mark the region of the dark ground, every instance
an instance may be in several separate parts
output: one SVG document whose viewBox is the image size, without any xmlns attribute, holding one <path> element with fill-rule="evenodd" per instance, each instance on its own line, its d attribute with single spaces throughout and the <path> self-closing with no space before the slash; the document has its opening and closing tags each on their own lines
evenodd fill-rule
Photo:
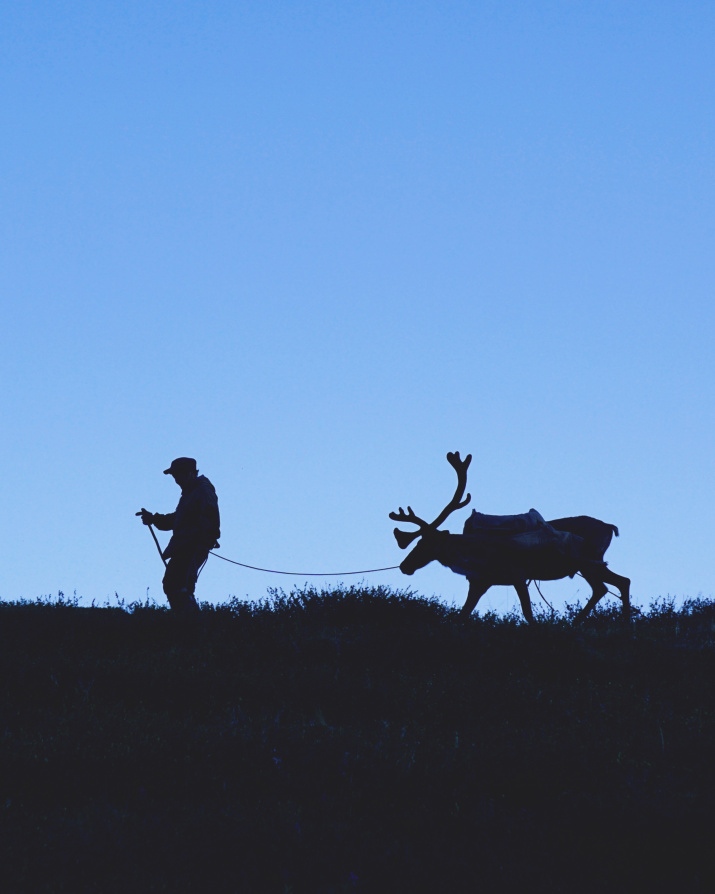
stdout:
<svg viewBox="0 0 715 894">
<path fill-rule="evenodd" d="M 66 604 L 0 604 L 0 850 L 3 891 L 12 892 L 342 892 L 590 892 L 715 890 L 714 818 L 715 770 L 715 605 L 693 601 L 677 612 L 663 602 L 625 628 L 609 608 L 579 627 L 562 618 L 528 628 L 513 618 L 486 617 L 459 624 L 454 611 L 435 601 L 383 590 L 354 589 L 277 595 L 268 603 L 204 608 L 196 628 L 180 627 L 165 610 L 151 607 L 85 609 Z"/>
</svg>

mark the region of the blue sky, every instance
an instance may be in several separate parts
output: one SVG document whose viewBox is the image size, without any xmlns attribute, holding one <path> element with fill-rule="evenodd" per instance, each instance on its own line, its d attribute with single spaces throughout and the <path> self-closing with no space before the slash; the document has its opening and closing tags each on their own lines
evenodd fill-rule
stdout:
<svg viewBox="0 0 715 894">
<path fill-rule="evenodd" d="M 162 597 L 160 560 L 135 510 L 172 511 L 179 489 L 161 472 L 176 455 L 194 455 L 220 494 L 223 554 L 249 564 L 296 571 L 355 570 L 399 563 L 388 512 L 409 503 L 419 515 L 435 516 L 454 490 L 446 451 L 474 454 L 469 483 L 474 508 L 499 515 L 536 508 L 546 517 L 587 514 L 618 524 L 622 534 L 606 554 L 614 571 L 631 576 L 636 604 L 664 595 L 712 596 L 715 584 L 710 518 L 713 504 L 714 65 L 715 6 L 704 2 L 231 2 L 28 2 L 3 8 L 0 49 L 2 87 L 0 409 L 4 486 L 2 600 L 76 591 L 83 603 Z M 262 598 L 267 588 L 304 582 L 247 571 L 210 558 L 196 592 L 202 599 Z M 394 571 L 366 579 L 462 601 L 467 582 L 435 564 L 409 579 Z M 587 595 L 577 580 L 542 587 L 557 607 Z M 479 606 L 503 611 L 517 604 L 513 591 L 495 587 Z M 454 515 L 447 527 L 459 531 L 468 510 Z"/>
</svg>

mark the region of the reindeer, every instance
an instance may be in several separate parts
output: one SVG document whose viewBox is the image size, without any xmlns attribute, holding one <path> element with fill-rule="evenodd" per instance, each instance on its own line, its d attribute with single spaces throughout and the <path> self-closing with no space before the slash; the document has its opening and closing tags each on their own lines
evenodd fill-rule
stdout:
<svg viewBox="0 0 715 894">
<path fill-rule="evenodd" d="M 415 538 L 421 540 L 399 566 L 403 573 L 410 575 L 434 560 L 467 578 L 469 585 L 467 598 L 459 617 L 468 617 L 486 591 L 494 585 L 512 585 L 516 590 L 526 622 L 534 622 L 527 582 L 533 580 L 557 580 L 580 573 L 591 587 L 593 594 L 576 618 L 582 620 L 607 592 L 607 583 L 614 585 L 620 592 L 625 620 L 630 618 L 629 579 L 610 571 L 602 558 L 614 535 L 619 536 L 615 526 L 587 516 L 558 519 L 548 522 L 556 531 L 571 535 L 571 555 L 557 545 L 551 544 L 517 550 L 508 537 L 482 537 L 465 534 L 460 535 L 438 530 L 451 513 L 466 506 L 471 500 L 469 493 L 463 500 L 471 454 L 462 461 L 457 453 L 447 453 L 447 460 L 457 473 L 457 487 L 451 500 L 432 522 L 427 522 L 415 515 L 411 507 L 389 515 L 392 520 L 417 525 L 417 531 L 407 532 L 394 528 L 394 535 L 400 548 L 405 549 Z"/>
</svg>

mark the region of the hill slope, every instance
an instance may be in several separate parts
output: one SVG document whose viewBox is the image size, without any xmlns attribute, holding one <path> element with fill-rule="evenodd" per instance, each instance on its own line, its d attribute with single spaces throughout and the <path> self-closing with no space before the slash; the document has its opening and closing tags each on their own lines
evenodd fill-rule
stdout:
<svg viewBox="0 0 715 894">
<path fill-rule="evenodd" d="M 623 891 L 635 889 L 709 891 L 714 887 L 712 844 L 715 736 L 715 611 L 711 603 L 692 602 L 679 612 L 663 604 L 626 629 L 606 610 L 577 629 L 567 620 L 543 621 L 535 628 L 494 616 L 459 624 L 453 611 L 437 602 L 390 591 L 354 589 L 277 595 L 267 603 L 204 607 L 196 627 L 182 627 L 163 609 L 136 606 L 130 611 L 55 605 L 0 605 L 1 723 L 0 852 L 7 891 L 208 891 L 217 892 L 464 891 Z"/>
</svg>

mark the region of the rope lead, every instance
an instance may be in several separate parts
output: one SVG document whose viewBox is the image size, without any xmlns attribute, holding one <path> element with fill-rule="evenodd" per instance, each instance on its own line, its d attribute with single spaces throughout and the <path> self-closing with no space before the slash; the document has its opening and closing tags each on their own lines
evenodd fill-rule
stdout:
<svg viewBox="0 0 715 894">
<path fill-rule="evenodd" d="M 279 574 L 304 577 L 311 576 L 344 576 L 373 573 L 398 569 L 400 565 L 381 568 L 377 568 L 358 571 L 342 572 L 318 573 L 283 571 L 263 568 L 246 564 L 221 556 L 214 552 L 210 551 L 210 555 L 236 565 L 253 570 L 275 574 Z"/>
</svg>

